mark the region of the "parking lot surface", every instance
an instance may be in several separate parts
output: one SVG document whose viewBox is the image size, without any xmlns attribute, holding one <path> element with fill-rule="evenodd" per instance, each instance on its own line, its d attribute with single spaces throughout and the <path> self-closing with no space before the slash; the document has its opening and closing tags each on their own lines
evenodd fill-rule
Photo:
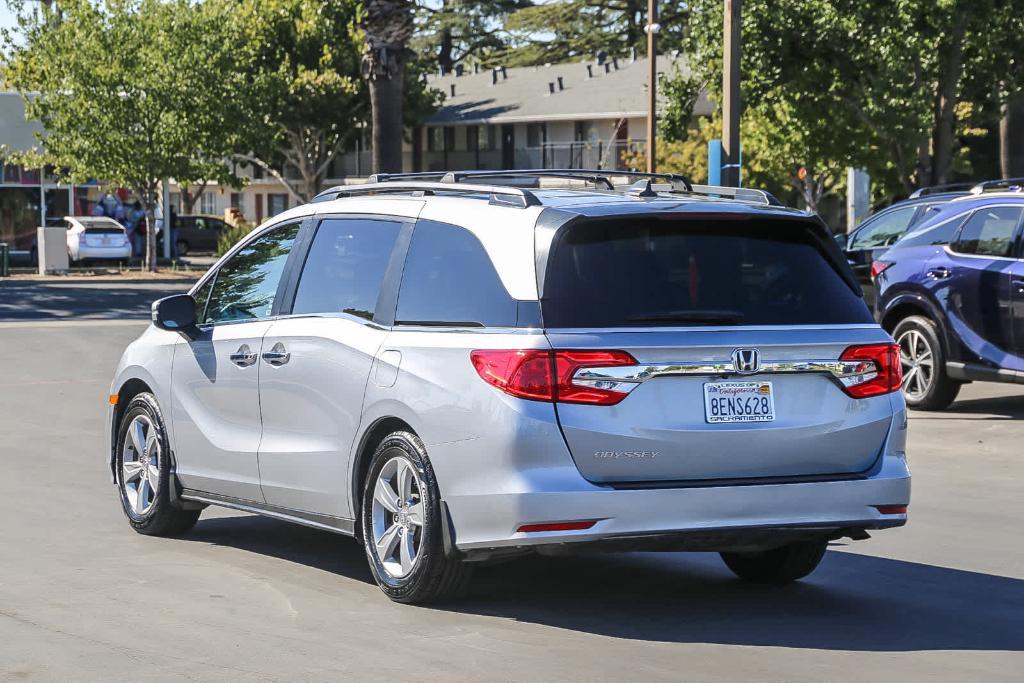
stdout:
<svg viewBox="0 0 1024 683">
<path fill-rule="evenodd" d="M 42 312 L 0 287 L 0 355 L 0 678 L 286 680 L 351 678 L 361 680 L 823 680 L 1019 680 L 1024 657 L 1024 387 L 971 384 L 947 413 L 913 414 L 909 451 L 915 480 L 909 525 L 866 541 L 836 543 L 816 573 L 800 584 L 779 588 L 746 585 L 734 579 L 715 555 L 653 553 L 524 560 L 483 569 L 467 601 L 428 609 L 391 604 L 372 583 L 361 546 L 347 538 L 227 510 L 208 509 L 193 532 L 180 539 L 147 538 L 131 531 L 121 512 L 105 461 L 104 413 L 109 379 L 124 346 L 144 328 L 149 299 L 184 288 L 174 283 L 136 288 L 114 296 L 83 295 Z M 27 298 L 52 295 L 26 287 Z"/>
</svg>

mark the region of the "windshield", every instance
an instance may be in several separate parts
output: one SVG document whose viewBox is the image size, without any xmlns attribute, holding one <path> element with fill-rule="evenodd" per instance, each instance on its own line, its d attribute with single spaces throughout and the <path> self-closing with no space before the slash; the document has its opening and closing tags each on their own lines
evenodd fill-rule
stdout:
<svg viewBox="0 0 1024 683">
<path fill-rule="evenodd" d="M 773 220 L 737 222 L 705 221 L 668 222 L 639 219 L 631 221 L 578 224 L 569 228 L 566 235 L 556 244 L 549 265 L 541 304 L 545 326 L 587 328 L 672 325 L 680 326 L 849 324 L 874 322 L 864 302 L 837 271 L 802 222 Z"/>
</svg>

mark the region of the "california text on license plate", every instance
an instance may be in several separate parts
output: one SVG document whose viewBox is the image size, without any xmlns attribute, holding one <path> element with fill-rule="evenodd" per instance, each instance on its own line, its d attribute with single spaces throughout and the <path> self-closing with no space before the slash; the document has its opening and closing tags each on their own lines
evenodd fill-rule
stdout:
<svg viewBox="0 0 1024 683">
<path fill-rule="evenodd" d="M 707 423 L 750 422 L 769 422 L 775 420 L 773 387 L 771 382 L 744 382 L 733 381 L 727 382 L 704 383 L 705 414 Z"/>
</svg>

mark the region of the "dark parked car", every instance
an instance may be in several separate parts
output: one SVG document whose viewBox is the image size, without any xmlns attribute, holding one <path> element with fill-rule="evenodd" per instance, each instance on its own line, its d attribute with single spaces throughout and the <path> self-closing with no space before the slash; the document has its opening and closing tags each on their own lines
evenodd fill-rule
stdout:
<svg viewBox="0 0 1024 683">
<path fill-rule="evenodd" d="M 942 409 L 954 401 L 964 381 L 1024 382 L 1024 206 L 1024 192 L 1015 191 L 966 196 L 946 203 L 935 215 L 900 239 L 870 267 L 878 288 L 876 314 L 883 327 L 891 333 L 901 347 L 904 391 L 908 405 L 923 409 Z"/>
<path fill-rule="evenodd" d="M 837 240 L 844 251 L 864 292 L 865 301 L 871 306 L 875 304 L 876 293 L 870 274 L 871 264 L 910 229 L 928 219 L 942 206 L 954 198 L 967 195 L 971 184 L 957 184 L 918 189 L 910 198 L 896 203 L 873 214 L 847 235 L 837 235 Z"/>
<path fill-rule="evenodd" d="M 214 252 L 217 248 L 218 240 L 221 234 L 230 227 L 222 218 L 206 215 L 185 214 L 176 216 L 175 225 L 175 243 L 177 256 L 183 256 L 191 253 L 202 252 Z"/>
</svg>

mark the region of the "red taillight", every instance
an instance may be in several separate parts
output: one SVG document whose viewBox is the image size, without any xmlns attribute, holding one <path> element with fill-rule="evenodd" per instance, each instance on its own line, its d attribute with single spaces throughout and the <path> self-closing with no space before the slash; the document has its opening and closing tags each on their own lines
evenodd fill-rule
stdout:
<svg viewBox="0 0 1024 683">
<path fill-rule="evenodd" d="M 877 278 L 880 274 L 894 264 L 894 263 L 885 261 L 876 260 L 872 262 L 870 269 L 870 277 L 873 279 Z"/>
<path fill-rule="evenodd" d="M 533 524 L 525 524 L 518 527 L 517 532 L 524 533 L 528 533 L 558 531 L 571 531 L 588 529 L 592 527 L 596 524 L 597 520 L 587 520 L 583 521 L 575 521 Z"/>
<path fill-rule="evenodd" d="M 846 393 L 855 398 L 863 398 L 885 394 L 899 389 L 902 382 L 899 345 L 893 343 L 856 346 L 848 347 L 840 357 L 840 361 L 857 363 L 854 371 L 842 380 Z"/>
<path fill-rule="evenodd" d="M 634 365 L 637 361 L 629 354 L 621 351 L 547 350 L 476 350 L 471 353 L 471 361 L 481 378 L 511 396 L 542 401 L 599 405 L 613 405 L 621 401 L 629 392 L 594 386 L 574 384 L 573 377 L 580 368 L 592 368 Z"/>
<path fill-rule="evenodd" d="M 907 514 L 908 510 L 908 505 L 878 505 L 874 507 L 882 514 L 888 515 L 899 514 Z"/>
</svg>

